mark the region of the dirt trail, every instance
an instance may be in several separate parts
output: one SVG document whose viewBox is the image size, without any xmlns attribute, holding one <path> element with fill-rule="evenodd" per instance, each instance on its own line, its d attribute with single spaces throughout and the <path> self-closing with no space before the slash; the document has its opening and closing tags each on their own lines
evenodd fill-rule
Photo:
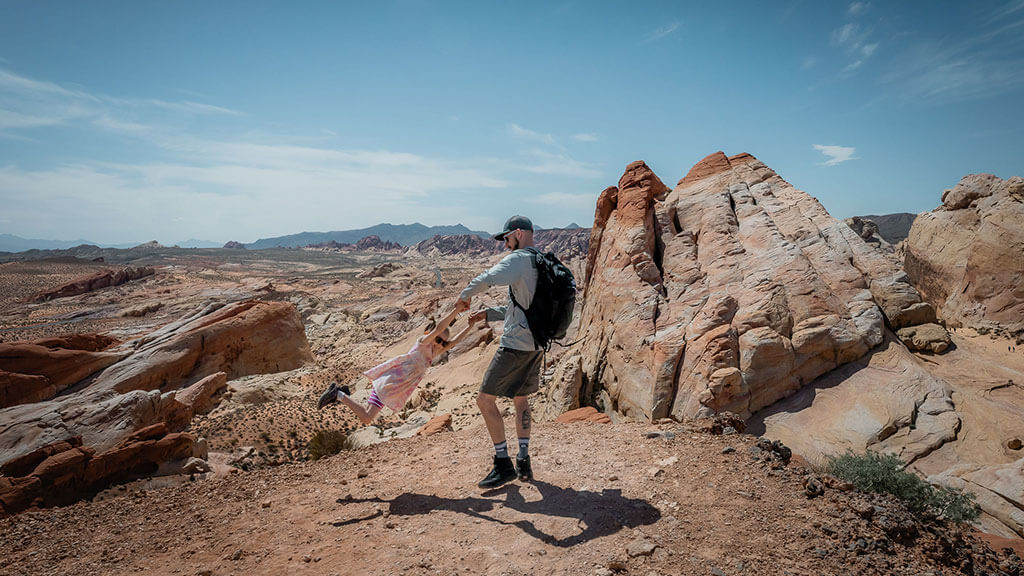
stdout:
<svg viewBox="0 0 1024 576">
<path fill-rule="evenodd" d="M 831 490 L 812 500 L 804 494 L 801 471 L 756 455 L 755 438 L 744 435 L 713 436 L 671 425 L 539 424 L 531 448 L 537 480 L 531 484 L 515 481 L 494 491 L 481 491 L 474 485 L 488 470 L 492 453 L 482 427 L 386 443 L 312 462 L 292 464 L 146 492 L 128 489 L 113 498 L 24 514 L 0 521 L 0 574 L 21 575 L 152 574 L 156 575 L 303 574 L 345 575 L 436 574 L 524 575 L 529 574 L 881 574 L 960 573 L 947 564 L 964 561 L 959 555 L 973 543 L 956 533 L 937 536 L 924 527 L 909 546 L 895 541 L 910 523 L 904 513 L 887 501 Z"/>
</svg>

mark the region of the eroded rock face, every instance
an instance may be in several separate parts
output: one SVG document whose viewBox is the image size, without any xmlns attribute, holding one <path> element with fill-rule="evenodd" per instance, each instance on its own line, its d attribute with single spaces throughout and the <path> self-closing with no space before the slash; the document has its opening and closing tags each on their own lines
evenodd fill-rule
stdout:
<svg viewBox="0 0 1024 576">
<path fill-rule="evenodd" d="M 213 399 L 228 380 L 251 374 L 260 374 L 294 369 L 312 359 L 304 329 L 293 304 L 284 302 L 265 302 L 252 300 L 225 305 L 214 304 L 138 340 L 125 343 L 115 350 L 115 359 L 130 353 L 128 357 L 98 374 L 84 390 L 46 401 L 18 405 L 0 410 L 0 465 L 49 444 L 77 436 L 98 452 L 110 449 L 136 430 L 161 423 L 173 431 L 185 429 L 194 414 L 209 409 Z M 69 382 L 77 381 L 78 374 L 64 378 Z"/>
<path fill-rule="evenodd" d="M 898 267 L 844 224 L 831 217 L 815 198 L 794 188 L 748 153 L 730 157 L 718 152 L 700 161 L 672 191 L 641 161 L 628 166 L 617 187 L 607 188 L 599 198 L 590 240 L 583 310 L 580 328 L 583 379 L 593 398 L 604 389 L 618 411 L 643 419 L 692 417 L 706 411 L 731 411 L 745 417 L 793 393 L 817 377 L 861 357 L 882 342 L 886 319 L 894 328 L 932 322 L 935 316 Z"/>
<path fill-rule="evenodd" d="M 1024 204 L 1024 178 L 1017 176 L 1004 180 L 990 174 L 973 174 L 965 177 L 952 189 L 943 193 L 941 206 L 931 212 L 920 215 L 914 222 L 905 246 L 905 267 L 912 281 L 924 297 L 935 306 L 941 318 L 951 325 L 961 325 L 983 330 L 1001 330 L 1013 334 L 1024 334 Z"/>
</svg>

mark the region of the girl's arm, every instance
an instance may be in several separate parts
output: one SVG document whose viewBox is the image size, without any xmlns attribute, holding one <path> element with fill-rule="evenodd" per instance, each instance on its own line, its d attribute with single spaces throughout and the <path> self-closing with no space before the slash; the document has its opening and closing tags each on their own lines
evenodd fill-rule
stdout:
<svg viewBox="0 0 1024 576">
<path fill-rule="evenodd" d="M 448 315 L 441 319 L 430 333 L 423 339 L 428 342 L 432 341 L 452 325 L 455 323 L 455 317 L 460 313 L 456 306 Z"/>
</svg>

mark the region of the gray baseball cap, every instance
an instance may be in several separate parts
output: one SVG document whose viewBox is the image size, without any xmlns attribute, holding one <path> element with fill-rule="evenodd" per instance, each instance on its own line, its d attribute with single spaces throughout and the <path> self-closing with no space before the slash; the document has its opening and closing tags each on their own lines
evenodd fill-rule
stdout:
<svg viewBox="0 0 1024 576">
<path fill-rule="evenodd" d="M 503 241 L 506 235 L 517 229 L 527 230 L 533 232 L 533 227 L 532 222 L 524 216 L 516 215 L 508 219 L 505 224 L 502 232 L 493 236 L 494 240 Z"/>
</svg>

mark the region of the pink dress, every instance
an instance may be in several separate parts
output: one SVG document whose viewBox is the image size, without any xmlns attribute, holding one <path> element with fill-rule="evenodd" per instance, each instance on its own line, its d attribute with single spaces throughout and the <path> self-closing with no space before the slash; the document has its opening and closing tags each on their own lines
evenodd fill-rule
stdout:
<svg viewBox="0 0 1024 576">
<path fill-rule="evenodd" d="M 419 339 L 409 352 L 391 359 L 363 373 L 373 381 L 373 388 L 381 402 L 390 409 L 397 412 L 403 408 L 431 364 L 433 351 L 433 347 Z"/>
</svg>

